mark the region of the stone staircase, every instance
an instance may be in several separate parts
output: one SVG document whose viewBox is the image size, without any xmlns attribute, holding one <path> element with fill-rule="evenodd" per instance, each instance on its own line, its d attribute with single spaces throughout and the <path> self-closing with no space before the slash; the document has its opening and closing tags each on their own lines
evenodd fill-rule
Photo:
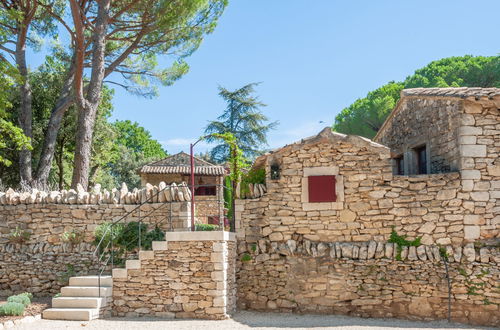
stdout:
<svg viewBox="0 0 500 330">
<path fill-rule="evenodd" d="M 69 286 L 61 288 L 61 296 L 52 299 L 52 308 L 44 310 L 42 316 L 44 319 L 59 320 L 68 320 L 89 321 L 97 318 L 104 313 L 112 298 L 112 276 L 100 276 L 100 297 L 99 294 L 99 281 L 98 276 L 78 276 L 76 277 L 71 277 L 69 281 Z"/>
</svg>

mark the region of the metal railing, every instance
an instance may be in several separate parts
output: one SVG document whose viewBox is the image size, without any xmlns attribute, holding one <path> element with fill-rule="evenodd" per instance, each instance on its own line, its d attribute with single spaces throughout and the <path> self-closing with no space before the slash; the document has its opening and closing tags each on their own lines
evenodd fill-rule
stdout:
<svg viewBox="0 0 500 330">
<path fill-rule="evenodd" d="M 196 226 L 191 228 L 191 215 L 189 211 L 192 209 L 188 207 L 185 215 L 173 214 L 173 204 L 191 203 L 191 199 L 183 201 L 173 200 L 162 202 L 157 202 L 159 195 L 171 187 L 166 185 L 166 187 L 151 195 L 125 214 L 117 219 L 110 222 L 109 224 L 101 234 L 101 238 L 97 243 L 93 255 L 97 269 L 98 284 L 99 290 L 99 297 L 101 297 L 101 277 L 107 270 L 112 271 L 115 266 L 115 257 L 118 255 L 115 244 L 120 243 L 118 248 L 123 249 L 124 256 L 124 260 L 129 257 L 128 252 L 136 252 L 137 254 L 142 250 L 144 243 L 142 240 L 143 236 L 142 230 L 151 225 L 161 233 L 165 231 L 186 230 L 196 230 Z M 225 213 L 227 209 L 225 207 L 224 192 L 232 189 L 220 184 L 208 184 L 204 185 L 194 185 L 194 192 L 199 188 L 215 187 L 215 195 L 194 195 L 194 204 L 199 205 L 215 203 L 218 211 L 216 215 L 208 214 L 202 216 L 217 221 L 219 226 L 218 230 L 224 230 L 226 225 L 226 220 L 228 220 L 229 227 L 234 231 L 234 210 L 230 220 L 226 218 Z M 131 223 L 131 219 L 137 219 L 137 228 L 136 233 L 133 227 L 127 227 L 119 234 L 122 238 L 126 235 L 131 236 L 129 241 L 125 242 L 116 242 L 117 228 L 124 225 Z M 155 213 L 159 210 L 164 209 L 167 205 L 168 216 L 162 217 L 155 221 L 150 221 Z M 145 213 L 141 210 L 146 204 L 155 205 L 161 204 Z M 189 224 L 188 226 L 175 228 L 175 225 L 180 223 L 180 221 L 174 222 L 174 220 L 187 220 L 183 223 Z M 160 225 L 164 224 L 168 220 L 167 226 L 160 230 Z M 137 244 L 136 251 L 130 248 L 135 246 Z"/>
</svg>

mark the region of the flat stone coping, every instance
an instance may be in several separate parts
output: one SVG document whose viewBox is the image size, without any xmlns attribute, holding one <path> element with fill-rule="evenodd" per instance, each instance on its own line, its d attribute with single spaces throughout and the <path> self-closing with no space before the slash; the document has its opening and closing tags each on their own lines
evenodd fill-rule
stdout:
<svg viewBox="0 0 500 330">
<path fill-rule="evenodd" d="M 193 231 L 195 232 L 188 231 L 183 232 L 167 232 L 165 235 L 165 239 L 168 243 L 168 241 L 236 241 L 236 234 L 231 232 L 223 231 Z"/>
</svg>

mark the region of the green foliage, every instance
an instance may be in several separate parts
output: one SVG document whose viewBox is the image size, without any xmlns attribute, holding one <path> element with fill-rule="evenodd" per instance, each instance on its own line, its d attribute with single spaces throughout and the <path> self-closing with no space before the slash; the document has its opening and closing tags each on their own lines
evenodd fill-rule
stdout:
<svg viewBox="0 0 500 330">
<path fill-rule="evenodd" d="M 118 242 L 123 235 L 124 227 L 122 223 L 114 224 L 111 222 L 104 222 L 96 227 L 94 234 L 95 238 L 94 241 L 94 245 L 99 245 L 101 249 L 107 248 L 107 247 L 111 246 L 111 241 L 113 241 L 113 245 L 118 246 Z M 105 250 L 102 250 L 101 253 Z"/>
<path fill-rule="evenodd" d="M 24 313 L 25 307 L 22 303 L 12 302 L 8 302 L 0 306 L 0 316 L 22 316 Z"/>
<path fill-rule="evenodd" d="M 30 232 L 23 230 L 18 226 L 16 226 L 16 228 L 10 232 L 9 237 L 8 235 L 9 242 L 17 244 L 23 244 L 30 240 L 31 234 Z"/>
<path fill-rule="evenodd" d="M 395 106 L 400 97 L 400 93 L 403 88 L 430 87 L 500 87 L 500 56 L 487 57 L 466 55 L 468 56 L 446 58 L 432 62 L 423 68 L 416 70 L 414 74 L 406 78 L 404 82 L 390 82 L 371 92 L 365 97 L 357 100 L 338 114 L 335 119 L 333 129 L 338 132 L 363 136 L 373 138 L 389 114 Z"/>
<path fill-rule="evenodd" d="M 214 224 L 195 224 L 195 231 L 217 231 L 219 230 L 219 226 Z"/>
<path fill-rule="evenodd" d="M 411 241 L 407 240 L 407 235 L 399 235 L 395 230 L 394 226 L 393 225 L 390 237 L 388 241 L 389 243 L 393 243 L 396 244 L 397 253 L 396 256 L 396 260 L 400 261 L 402 260 L 401 255 L 403 245 L 408 247 L 413 246 L 417 247 L 421 245 L 421 241 L 422 237 L 418 237 L 415 239 Z"/>
<path fill-rule="evenodd" d="M 136 122 L 132 122 L 129 120 L 120 121 L 116 120 L 113 124 L 118 133 L 115 143 L 119 144 L 136 153 L 141 153 L 144 158 L 154 158 L 159 159 L 164 158 L 168 155 L 159 142 L 153 139 L 149 131 L 142 127 Z"/>
<path fill-rule="evenodd" d="M 226 144 L 228 152 L 227 159 L 230 165 L 230 174 L 229 176 L 232 182 L 238 182 L 240 179 L 244 168 L 248 167 L 248 163 L 245 158 L 242 150 L 239 146 L 236 136 L 229 132 L 224 133 L 212 133 L 210 139 L 223 141 Z"/>
<path fill-rule="evenodd" d="M 12 165 L 12 159 L 16 158 L 12 155 L 12 151 L 17 151 L 25 148 L 27 149 L 31 149 L 31 140 L 23 134 L 22 130 L 14 124 L 15 120 L 9 112 L 12 108 L 12 104 L 10 99 L 13 92 L 13 85 L 20 79 L 16 68 L 0 57 L 0 165 L 7 166 L 7 167 Z"/>
<path fill-rule="evenodd" d="M 27 307 L 31 302 L 30 298 L 26 295 L 14 295 L 16 296 L 11 296 L 7 298 L 7 302 L 20 303 Z"/>
<path fill-rule="evenodd" d="M 244 262 L 248 262 L 252 260 L 251 254 L 250 256 L 248 253 L 244 253 L 241 258 L 241 261 Z"/>
<path fill-rule="evenodd" d="M 227 210 L 228 208 L 227 217 L 231 219 L 232 218 L 233 210 L 232 200 L 233 196 L 232 186 L 230 177 L 226 176 L 224 179 L 224 192 L 223 190 L 224 198 L 224 206 Z"/>
<path fill-rule="evenodd" d="M 462 268 L 458 268 L 458 270 L 459 274 L 465 277 L 469 277 L 468 276 L 466 272 L 465 269 Z"/>
<path fill-rule="evenodd" d="M 33 297 L 33 294 L 29 292 L 24 292 L 18 295 L 23 296 L 25 296 L 29 298 L 31 301 Z"/>
<path fill-rule="evenodd" d="M 63 242 L 67 242 L 71 244 L 72 245 L 77 245 L 81 243 L 83 239 L 83 233 L 80 231 L 73 229 L 71 231 L 67 231 L 65 232 L 61 235 L 61 239 Z"/>
<path fill-rule="evenodd" d="M 440 246 L 439 249 L 439 253 L 442 259 L 446 261 L 450 260 L 449 259 L 449 257 L 448 253 L 447 253 L 445 248 Z"/>
<path fill-rule="evenodd" d="M 390 243 L 395 243 L 399 245 L 400 246 L 413 246 L 417 247 L 421 245 L 421 237 L 417 237 L 417 238 L 411 241 L 407 240 L 407 235 L 400 235 L 396 232 L 394 227 L 393 226 L 390 237 L 388 241 Z"/>
<path fill-rule="evenodd" d="M 60 274 L 57 279 L 60 284 L 63 285 L 67 285 L 69 281 L 70 278 L 76 275 L 76 271 L 74 265 L 72 264 L 66 264 L 66 271 L 60 273 Z"/>
<path fill-rule="evenodd" d="M 166 157 L 167 153 L 162 147 L 160 143 L 152 138 L 150 132 L 137 123 L 126 120 L 124 121 L 116 121 L 112 124 L 116 135 L 114 150 L 117 156 L 107 163 L 105 167 L 106 170 L 112 178 L 112 186 L 118 186 L 124 181 L 129 188 L 140 187 L 140 177 L 137 173 L 137 169 L 143 165 Z"/>
<path fill-rule="evenodd" d="M 245 196 L 245 194 L 249 193 L 249 184 L 265 184 L 266 174 L 266 173 L 264 168 L 258 169 L 252 168 L 247 172 L 242 174 L 241 184 L 240 186 L 241 192 L 241 196 Z"/>
<path fill-rule="evenodd" d="M 254 242 L 251 246 L 251 250 L 254 252 L 256 252 L 257 248 L 257 246 Z"/>
<path fill-rule="evenodd" d="M 122 247 L 127 251 L 132 251 L 137 249 L 139 242 L 139 236 L 141 239 L 141 247 L 146 250 L 152 249 L 152 241 L 163 241 L 165 238 L 165 233 L 156 226 L 152 231 L 148 231 L 148 225 L 144 223 L 134 222 L 130 222 L 126 224 L 117 241 L 117 246 Z"/>
<path fill-rule="evenodd" d="M 95 238 L 93 244 L 97 245 L 101 242 L 99 246 L 100 253 L 106 255 L 104 259 L 113 256 L 113 261 L 115 265 L 120 265 L 124 264 L 127 252 L 136 251 L 138 248 L 140 235 L 141 240 L 140 244 L 142 249 L 147 250 L 151 250 L 153 241 L 161 241 L 165 240 L 165 233 L 157 226 L 152 230 L 148 232 L 148 225 L 144 223 L 134 222 L 130 222 L 125 225 L 121 224 L 113 224 L 109 222 L 105 222 L 98 226 L 95 231 Z M 113 241 L 113 248 L 111 248 L 111 241 Z"/>
<path fill-rule="evenodd" d="M 145 241 L 140 244 L 147 250 L 151 250 L 152 248 L 152 242 L 155 241 L 164 241 L 165 239 L 165 232 L 161 230 L 157 225 L 153 230 L 148 232 L 145 237 Z"/>
<path fill-rule="evenodd" d="M 232 134 L 238 146 L 242 151 L 244 156 L 248 158 L 252 158 L 259 154 L 259 149 L 267 144 L 267 133 L 276 127 L 279 122 L 273 122 L 269 123 L 269 119 L 259 109 L 266 105 L 261 103 L 257 97 L 251 95 L 255 92 L 254 88 L 258 84 L 252 83 L 244 86 L 234 91 L 230 91 L 222 87 L 219 87 L 219 95 L 226 101 L 227 106 L 222 115 L 218 117 L 216 121 L 211 121 L 205 130 L 206 135 L 215 133 L 221 135 L 228 133 Z M 229 160 L 231 156 L 230 145 L 226 143 L 222 143 L 211 149 L 211 158 L 219 162 L 223 162 Z M 217 142 L 218 138 L 214 135 L 206 139 L 210 142 Z"/>
</svg>

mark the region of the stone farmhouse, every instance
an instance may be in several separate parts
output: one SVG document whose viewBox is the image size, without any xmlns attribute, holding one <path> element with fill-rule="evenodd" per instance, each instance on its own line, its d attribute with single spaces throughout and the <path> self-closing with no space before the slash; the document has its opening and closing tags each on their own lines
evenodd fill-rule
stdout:
<svg viewBox="0 0 500 330">
<path fill-rule="evenodd" d="M 235 202 L 236 233 L 190 231 L 190 222 L 163 222 L 178 216 L 191 216 L 188 186 L 175 184 L 168 186 L 148 184 L 140 190 L 78 191 L 17 193 L 12 190 L 0 194 L 0 295 L 28 291 L 40 295 L 52 295 L 61 290 L 62 296 L 53 300 L 53 308 L 44 312 L 44 318 L 86 320 L 106 315 L 220 319 L 226 318 L 236 309 L 299 313 L 341 314 L 366 317 L 392 317 L 423 320 L 440 319 L 491 326 L 500 326 L 500 109 L 500 89 L 467 88 L 403 89 L 400 101 L 373 141 L 362 137 L 335 133 L 328 127 L 315 135 L 258 157 L 253 166 L 266 169 L 265 189 L 258 185 L 259 193 Z M 152 224 L 165 223 L 165 241 L 154 241 L 150 250 L 140 250 L 120 267 L 94 260 L 96 247 L 91 244 L 95 227 L 105 221 L 135 221 L 142 216 L 142 221 Z M 75 229 L 84 233 L 82 242 L 71 244 L 61 239 L 61 233 Z M 32 234 L 23 243 L 12 241 L 9 235 L 14 230 L 24 230 Z M 69 262 L 76 272 L 67 283 L 59 281 Z M 101 268 L 112 273 L 101 277 L 99 286 L 97 274 Z M 155 216 L 143 217 L 155 210 Z"/>
</svg>

